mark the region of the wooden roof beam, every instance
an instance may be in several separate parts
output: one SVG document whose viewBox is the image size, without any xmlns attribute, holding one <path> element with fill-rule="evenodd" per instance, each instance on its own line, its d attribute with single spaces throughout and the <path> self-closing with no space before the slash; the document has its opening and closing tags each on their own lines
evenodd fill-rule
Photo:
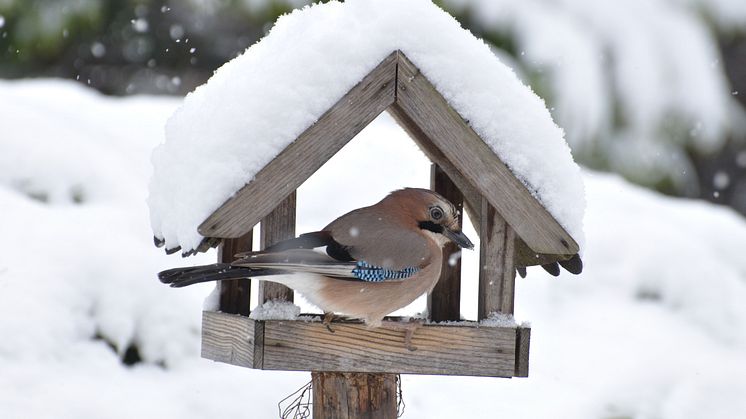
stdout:
<svg viewBox="0 0 746 419">
<path fill-rule="evenodd" d="M 396 102 L 390 110 L 409 131 L 417 131 L 421 134 L 414 136 L 428 156 L 444 170 L 464 194 L 467 204 L 474 209 L 482 207 L 476 205 L 474 190 L 481 194 L 493 205 L 509 224 L 535 253 L 570 255 L 578 253 L 579 247 L 575 241 L 543 206 L 535 198 L 460 115 L 454 110 L 420 71 L 402 52 L 398 54 Z"/>
<path fill-rule="evenodd" d="M 484 195 L 520 236 L 517 255 L 528 255 L 517 263 L 522 266 L 533 264 L 531 258 L 544 263 L 552 259 L 563 259 L 578 252 L 578 245 L 463 119 L 446 101 L 428 80 L 402 52 L 396 51 L 383 60 L 377 67 L 256 175 L 254 179 L 242 188 L 198 227 L 203 236 L 230 238 L 239 237 L 251 229 L 384 110 L 388 110 L 410 135 L 431 161 L 439 165 L 464 195 L 466 209 L 478 225 L 481 205 L 480 195 Z"/>
<path fill-rule="evenodd" d="M 251 229 L 281 202 L 295 190 L 382 112 L 395 101 L 396 69 L 398 55 L 395 51 L 386 58 L 360 82 L 268 164 L 258 172 L 256 176 L 207 218 L 198 228 L 200 234 L 206 237 L 237 238 L 241 236 Z"/>
</svg>

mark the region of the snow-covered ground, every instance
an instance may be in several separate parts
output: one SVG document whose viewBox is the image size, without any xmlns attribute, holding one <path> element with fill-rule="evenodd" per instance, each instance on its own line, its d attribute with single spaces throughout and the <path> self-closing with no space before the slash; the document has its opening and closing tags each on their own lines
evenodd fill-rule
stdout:
<svg viewBox="0 0 746 419">
<path fill-rule="evenodd" d="M 212 262 L 215 253 L 185 259 L 167 255 L 153 246 L 146 204 L 150 151 L 163 139 L 163 124 L 180 101 L 142 97 L 108 99 L 69 82 L 49 81 L 0 82 L 0 382 L 0 418 L 276 417 L 276 402 L 309 380 L 308 373 L 254 371 L 199 359 L 200 310 L 210 285 L 174 290 L 160 284 L 154 274 L 165 267 Z M 565 273 L 554 279 L 534 267 L 517 285 L 517 318 L 532 323 L 531 372 L 527 379 L 404 376 L 405 418 L 505 417 L 640 418 L 738 418 L 746 411 L 746 260 L 741 253 L 746 239 L 746 222 L 729 210 L 699 202 L 667 198 L 629 185 L 614 176 L 584 173 L 587 194 L 585 272 L 577 277 Z M 429 177 L 427 160 L 388 117 L 380 117 L 299 190 L 299 232 L 317 228 L 344 211 L 374 202 L 390 190 L 404 186 L 426 186 Z M 465 276 L 462 313 L 472 319 L 476 312 L 475 264 L 478 251 L 464 253 Z M 144 361 L 128 368 L 120 359 L 133 343 Z M 422 311 L 421 299 L 404 312 Z"/>
</svg>

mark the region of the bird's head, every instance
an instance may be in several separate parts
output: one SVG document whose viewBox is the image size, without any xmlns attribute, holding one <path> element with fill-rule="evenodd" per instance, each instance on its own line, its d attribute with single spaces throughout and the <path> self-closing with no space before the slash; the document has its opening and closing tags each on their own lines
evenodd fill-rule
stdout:
<svg viewBox="0 0 746 419">
<path fill-rule="evenodd" d="M 421 229 L 427 234 L 432 234 L 436 240 L 442 245 L 449 241 L 453 242 L 463 248 L 473 249 L 474 245 L 462 231 L 459 225 L 459 212 L 455 205 L 437 193 L 426 189 L 407 188 L 390 193 L 388 198 L 399 204 L 409 219 L 415 223 L 417 228 Z"/>
</svg>

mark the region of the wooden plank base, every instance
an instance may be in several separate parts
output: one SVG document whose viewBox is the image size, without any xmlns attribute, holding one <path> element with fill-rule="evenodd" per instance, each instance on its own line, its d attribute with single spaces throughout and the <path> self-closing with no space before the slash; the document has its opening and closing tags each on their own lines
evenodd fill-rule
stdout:
<svg viewBox="0 0 746 419">
<path fill-rule="evenodd" d="M 387 373 L 506 377 L 513 377 L 528 371 L 528 352 L 530 334 L 521 332 L 530 329 L 518 327 L 495 327 L 481 326 L 475 322 L 462 322 L 458 324 L 425 324 L 415 331 L 411 341 L 414 351 L 407 349 L 405 342 L 405 331 L 382 328 L 369 328 L 361 323 L 348 322 L 332 323 L 333 334 L 320 321 L 284 320 L 257 321 L 244 316 L 210 311 L 203 312 L 202 357 L 234 365 L 269 370 L 321 371 L 332 372 Z"/>
</svg>

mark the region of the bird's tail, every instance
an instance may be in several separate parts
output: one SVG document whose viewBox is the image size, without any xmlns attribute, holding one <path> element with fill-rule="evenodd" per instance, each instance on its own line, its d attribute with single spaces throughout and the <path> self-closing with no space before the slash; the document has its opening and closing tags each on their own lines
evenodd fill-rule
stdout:
<svg viewBox="0 0 746 419">
<path fill-rule="evenodd" d="M 291 249 L 280 252 L 255 252 L 243 254 L 234 263 L 219 263 L 199 266 L 174 268 L 160 272 L 157 276 L 161 282 L 168 284 L 172 287 L 182 287 L 198 283 L 222 280 L 245 279 L 259 277 L 272 276 L 264 279 L 291 287 L 298 284 L 291 274 L 298 273 L 313 274 L 347 280 L 358 280 L 354 275 L 354 269 L 359 266 L 354 261 L 346 262 L 336 260 L 310 249 Z"/>
<path fill-rule="evenodd" d="M 254 277 L 269 275 L 275 275 L 285 273 L 276 269 L 252 268 L 240 266 L 236 266 L 226 263 L 218 263 L 214 264 L 190 267 L 184 267 L 169 269 L 159 273 L 158 277 L 161 282 L 177 288 L 199 283 L 222 280 L 243 279 Z"/>
</svg>

